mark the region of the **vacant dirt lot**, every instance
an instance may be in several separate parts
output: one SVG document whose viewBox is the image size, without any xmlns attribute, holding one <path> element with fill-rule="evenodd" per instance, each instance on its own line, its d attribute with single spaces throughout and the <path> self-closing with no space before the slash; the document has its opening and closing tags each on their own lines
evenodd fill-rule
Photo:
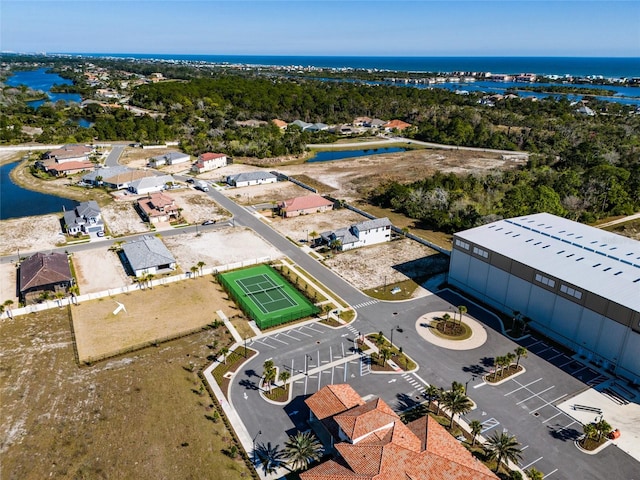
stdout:
<svg viewBox="0 0 640 480">
<path fill-rule="evenodd" d="M 149 227 L 141 218 L 135 210 L 132 201 L 117 201 L 101 208 L 103 219 L 108 230 L 113 237 L 149 232 Z"/>
<path fill-rule="evenodd" d="M 4 263 L 0 264 L 0 303 L 4 303 L 4 301 L 11 300 L 14 302 L 13 306 L 18 307 L 18 299 L 16 295 L 17 283 L 17 270 L 15 262 L 13 263 Z"/>
<path fill-rule="evenodd" d="M 353 211 L 344 208 L 321 213 L 313 214 L 290 218 L 284 218 L 276 217 L 272 219 L 271 226 L 275 228 L 284 235 L 297 241 L 302 240 L 311 239 L 311 233 L 315 231 L 317 234 L 343 227 L 346 227 L 354 223 L 361 222 L 367 220 L 366 218 Z"/>
<path fill-rule="evenodd" d="M 215 312 L 220 309 L 229 312 L 233 305 L 211 277 L 207 276 L 187 281 L 177 282 L 113 297 L 82 303 L 71 308 L 78 355 L 80 362 L 108 356 L 122 350 L 149 343 L 157 339 L 172 337 L 206 325 L 217 319 Z M 113 312 L 120 304 L 126 308 L 114 316 Z"/>
<path fill-rule="evenodd" d="M 408 239 L 402 239 L 390 242 L 352 250 L 331 256 L 325 260 L 325 264 L 335 271 L 357 288 L 364 290 L 383 286 L 386 280 L 387 285 L 413 278 L 424 278 L 432 274 L 445 271 L 447 267 L 447 259 L 437 254 L 437 252 Z M 415 294 L 420 295 L 420 291 Z"/>
<path fill-rule="evenodd" d="M 163 242 L 172 253 L 184 271 L 188 271 L 190 267 L 202 261 L 209 267 L 219 266 L 269 256 L 275 258 L 280 257 L 281 253 L 256 234 L 252 230 L 238 227 L 229 227 L 205 232 L 198 234 L 192 233 L 184 234 L 179 236 L 163 238 Z"/>
<path fill-rule="evenodd" d="M 206 391 L 202 392 L 196 372 L 208 363 L 207 356 L 217 353 L 206 345 L 218 341 L 222 346 L 228 337 L 225 329 L 209 330 L 89 367 L 78 367 L 75 362 L 69 315 L 66 309 L 56 309 L 0 322 L 0 453 L 2 457 L 2 479 L 9 480 L 54 478 L 79 479 L 185 479 L 202 478 L 205 471 L 212 478 L 236 480 L 249 475 L 245 465 L 224 455 L 221 451 L 230 448 L 229 435 L 222 421 L 212 423 L 213 403 Z"/>
<path fill-rule="evenodd" d="M 65 240 L 62 234 L 60 219 L 61 215 L 52 214 L 34 217 L 25 217 L 0 221 L 0 255 L 17 255 L 19 249 L 21 256 L 28 252 L 35 252 L 54 248 L 59 244 L 63 244 Z"/>
<path fill-rule="evenodd" d="M 115 252 L 110 251 L 104 247 L 100 247 L 95 249 L 73 253 L 72 259 L 77 278 L 80 294 L 95 293 L 132 284 L 132 280 L 128 277 L 120 260 Z"/>
</svg>

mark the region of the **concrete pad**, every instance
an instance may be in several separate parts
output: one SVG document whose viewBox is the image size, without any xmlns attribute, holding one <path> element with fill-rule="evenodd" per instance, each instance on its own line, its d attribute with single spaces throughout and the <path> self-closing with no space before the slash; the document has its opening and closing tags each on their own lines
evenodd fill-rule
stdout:
<svg viewBox="0 0 640 480">
<path fill-rule="evenodd" d="M 452 314 L 447 311 L 437 311 L 425 314 L 418 318 L 416 322 L 416 330 L 423 339 L 437 346 L 453 350 L 469 350 L 477 348 L 483 345 L 487 339 L 487 333 L 483 325 L 465 314 L 463 317 L 463 322 L 471 328 L 472 332 L 472 336 L 464 340 L 449 340 L 432 333 L 432 328 L 429 324 L 436 318 L 441 318 L 444 314 Z"/>
<path fill-rule="evenodd" d="M 556 406 L 565 413 L 583 424 L 594 422 L 600 415 L 593 412 L 583 411 L 575 409 L 573 405 L 582 405 L 601 409 L 603 418 L 615 429 L 619 429 L 622 435 L 611 442 L 640 462 L 640 404 L 632 402 L 626 405 L 620 405 L 607 396 L 592 388 Z M 602 384 L 597 388 L 604 388 Z"/>
</svg>

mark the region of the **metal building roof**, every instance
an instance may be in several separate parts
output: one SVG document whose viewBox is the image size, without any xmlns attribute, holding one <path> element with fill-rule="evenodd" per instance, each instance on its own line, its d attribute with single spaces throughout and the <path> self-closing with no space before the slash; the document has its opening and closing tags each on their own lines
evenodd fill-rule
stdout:
<svg viewBox="0 0 640 480">
<path fill-rule="evenodd" d="M 537 270 L 548 274 L 634 310 L 640 313 L 640 242 L 635 240 L 546 213 L 541 213 L 503 220 L 457 233 L 457 237 L 506 256 Z"/>
</svg>

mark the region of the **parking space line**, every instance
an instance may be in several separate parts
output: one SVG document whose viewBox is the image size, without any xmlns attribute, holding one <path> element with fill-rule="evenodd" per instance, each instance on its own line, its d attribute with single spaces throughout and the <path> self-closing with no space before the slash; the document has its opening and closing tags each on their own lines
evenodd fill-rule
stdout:
<svg viewBox="0 0 640 480">
<path fill-rule="evenodd" d="M 557 368 L 559 368 L 561 369 L 568 365 L 574 361 L 572 358 L 568 357 L 567 356 L 568 360 L 566 363 L 564 363 Z"/>
<path fill-rule="evenodd" d="M 546 423 L 556 417 L 563 414 L 565 412 L 559 411 L 558 413 L 547 419 L 542 422 L 543 424 Z"/>
<path fill-rule="evenodd" d="M 268 337 L 270 339 L 283 343 L 285 345 L 289 345 L 288 343 L 281 340 L 277 338 L 277 334 L 276 336 Z"/>
<path fill-rule="evenodd" d="M 559 357 L 565 355 L 561 352 L 556 355 L 546 360 L 550 362 L 552 360 Z"/>
<path fill-rule="evenodd" d="M 552 404 L 568 395 L 566 394 L 564 394 L 559 397 L 549 402 L 546 402 L 545 405 L 539 407 L 529 412 L 531 414 L 535 413 L 536 411 L 541 409 L 547 406 L 550 406 L 557 409 L 557 407 Z"/>
<path fill-rule="evenodd" d="M 297 341 L 301 341 L 301 340 L 295 337 L 290 335 L 286 332 L 281 332 L 281 334 L 289 338 L 293 339 Z"/>
<path fill-rule="evenodd" d="M 298 329 L 299 330 L 295 330 L 296 332 L 306 336 L 308 337 L 312 337 L 312 335 L 308 334 L 307 334 L 303 332 Z"/>
<path fill-rule="evenodd" d="M 554 473 L 558 471 L 557 467 L 556 469 L 543 476 L 543 479 L 547 478 L 553 474 Z"/>
<path fill-rule="evenodd" d="M 588 368 L 588 366 L 584 366 L 578 370 L 572 373 L 574 374 L 571 375 L 575 375 L 584 370 Z"/>
<path fill-rule="evenodd" d="M 517 403 L 516 404 L 516 405 L 520 405 L 520 404 L 525 402 L 535 397 L 541 398 L 539 396 L 539 395 L 556 387 L 554 386 L 552 386 L 540 392 L 536 393 L 534 393 L 529 397 Z M 542 399 L 542 400 L 546 402 L 546 400 Z"/>
<path fill-rule="evenodd" d="M 542 377 L 525 385 L 523 385 L 518 382 L 514 380 L 515 383 L 522 386 L 520 386 L 520 387 L 504 395 L 504 396 L 508 396 L 524 388 L 526 388 L 531 385 L 538 382 L 538 381 L 542 380 Z"/>
<path fill-rule="evenodd" d="M 260 340 L 255 340 L 252 344 L 253 346 L 253 343 L 259 343 L 273 349 L 276 349 L 277 347 L 271 345 Z"/>
<path fill-rule="evenodd" d="M 540 356 L 540 354 L 550 349 L 552 349 L 552 347 L 551 346 L 547 346 L 547 348 L 545 348 L 537 352 L 533 352 L 537 355 Z"/>
<path fill-rule="evenodd" d="M 302 328 L 305 328 L 311 330 L 317 333 L 325 333 L 325 332 L 321 330 L 317 330 L 312 327 L 312 326 L 307 325 Z"/>
<path fill-rule="evenodd" d="M 544 458 L 545 457 L 540 457 L 534 461 L 530 463 L 525 466 L 521 467 L 523 469 L 521 470 L 526 470 L 526 469 L 540 460 Z"/>
<path fill-rule="evenodd" d="M 540 343 L 544 343 L 543 342 L 542 340 L 538 340 L 536 341 L 527 347 L 530 349 L 534 346 Z M 532 337 L 531 337 L 534 341 L 536 339 Z"/>
<path fill-rule="evenodd" d="M 569 424 L 564 426 L 557 430 L 555 431 L 558 433 L 563 431 L 563 430 L 568 428 L 578 422 L 575 420 Z"/>
</svg>

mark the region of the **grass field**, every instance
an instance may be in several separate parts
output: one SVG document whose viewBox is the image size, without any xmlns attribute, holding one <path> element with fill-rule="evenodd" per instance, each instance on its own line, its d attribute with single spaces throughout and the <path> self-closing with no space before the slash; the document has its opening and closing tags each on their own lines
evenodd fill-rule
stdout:
<svg viewBox="0 0 640 480">
<path fill-rule="evenodd" d="M 221 309 L 228 314 L 234 306 L 223 291 L 211 276 L 206 276 L 103 299 L 85 302 L 72 307 L 73 325 L 76 341 L 79 361 L 84 362 L 99 359 L 169 338 L 174 338 L 184 333 L 196 330 L 211 323 L 217 319 L 216 311 Z M 127 311 L 122 310 L 115 316 L 113 312 L 118 306 L 117 302 L 121 303 Z"/>
<path fill-rule="evenodd" d="M 203 478 L 236 480 L 252 477 L 248 467 L 239 459 L 232 459 L 223 453 L 232 447 L 231 435 L 217 414 L 207 390 L 200 390 L 201 383 L 197 372 L 210 362 L 207 358 L 216 353 L 209 347 L 214 341 L 225 342 L 228 336 L 225 329 L 208 330 L 89 367 L 79 367 L 75 362 L 68 309 L 56 309 L 0 321 L 0 450 L 3 480 L 60 479 L 186 479 Z"/>
</svg>

